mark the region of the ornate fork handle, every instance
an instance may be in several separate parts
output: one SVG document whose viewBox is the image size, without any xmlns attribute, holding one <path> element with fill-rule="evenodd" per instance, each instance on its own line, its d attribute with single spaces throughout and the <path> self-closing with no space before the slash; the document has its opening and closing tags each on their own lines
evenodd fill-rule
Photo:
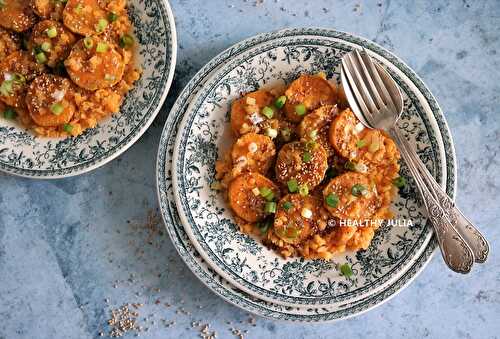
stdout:
<svg viewBox="0 0 500 339">
<path fill-rule="evenodd" d="M 443 210 L 437 201 L 424 184 L 416 166 L 413 162 L 402 143 L 401 137 L 392 128 L 391 133 L 401 149 L 401 153 L 410 170 L 420 192 L 422 197 L 423 202 L 428 214 L 428 216 L 434 227 L 436 236 L 440 245 L 441 252 L 444 259 L 449 268 L 456 272 L 465 274 L 470 272 L 474 262 L 474 257 L 472 251 L 461 236 L 454 228 L 450 221 L 446 218 Z"/>
<path fill-rule="evenodd" d="M 422 162 L 420 158 L 416 153 L 407 140 L 396 128 L 395 131 L 402 143 L 404 148 L 414 164 L 415 164 L 425 184 L 429 189 L 431 194 L 435 197 L 442 209 L 445 217 L 449 220 L 451 224 L 458 232 L 462 236 L 473 252 L 474 256 L 476 262 L 481 263 L 485 262 L 489 253 L 489 244 L 485 238 L 477 229 L 463 214 L 456 206 L 449 196 L 444 191 L 427 169 L 427 168 Z"/>
</svg>

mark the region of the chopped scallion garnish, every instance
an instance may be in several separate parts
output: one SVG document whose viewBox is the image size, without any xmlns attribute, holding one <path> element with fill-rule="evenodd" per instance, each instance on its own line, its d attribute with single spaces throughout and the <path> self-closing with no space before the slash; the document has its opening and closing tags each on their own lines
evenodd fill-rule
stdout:
<svg viewBox="0 0 500 339">
<path fill-rule="evenodd" d="M 55 38 L 57 35 L 57 29 L 53 26 L 49 28 L 46 31 L 46 33 L 49 38 Z"/>
<path fill-rule="evenodd" d="M 131 35 L 125 34 L 120 39 L 119 43 L 120 47 L 125 48 L 131 47 L 134 43 L 134 39 L 130 36 Z"/>
<path fill-rule="evenodd" d="M 307 184 L 304 184 L 299 186 L 299 194 L 302 196 L 307 196 L 309 194 L 309 190 Z"/>
<path fill-rule="evenodd" d="M 366 192 L 366 187 L 360 184 L 356 184 L 352 186 L 351 190 L 351 194 L 354 196 L 358 197 L 362 195 L 365 190 Z"/>
<path fill-rule="evenodd" d="M 268 106 L 265 106 L 262 110 L 262 114 L 268 118 L 268 119 L 272 119 L 274 115 L 274 112 L 272 108 Z"/>
<path fill-rule="evenodd" d="M 340 266 L 340 270 L 341 274 L 348 278 L 352 276 L 353 274 L 352 268 L 351 268 L 349 264 L 345 263 Z"/>
<path fill-rule="evenodd" d="M 52 113 L 56 115 L 60 115 L 64 110 L 64 106 L 60 103 L 56 103 L 52 105 L 51 105 L 50 109 Z"/>
<path fill-rule="evenodd" d="M 328 206 L 334 208 L 336 208 L 337 207 L 339 202 L 339 198 L 336 194 L 332 193 L 325 197 L 325 201 Z"/>
<path fill-rule="evenodd" d="M 287 184 L 288 188 L 291 193 L 297 192 L 298 188 L 298 183 L 296 179 L 292 179 L 287 182 Z"/>
<path fill-rule="evenodd" d="M 287 98 L 287 97 L 283 95 L 279 97 L 278 97 L 275 102 L 274 105 L 279 109 L 280 109 L 285 105 Z"/>
<path fill-rule="evenodd" d="M 103 53 L 107 51 L 108 49 L 108 44 L 103 42 L 99 42 L 97 45 L 96 50 L 96 52 L 101 53 Z"/>
<path fill-rule="evenodd" d="M 14 119 L 17 115 L 13 108 L 7 108 L 4 112 L 3 114 L 5 119 Z"/>
<path fill-rule="evenodd" d="M 85 37 L 83 40 L 84 47 L 87 49 L 89 49 L 93 47 L 93 41 L 91 37 Z"/>
<path fill-rule="evenodd" d="M 108 25 L 108 21 L 106 19 L 102 18 L 100 19 L 99 19 L 97 24 L 96 27 L 96 32 L 100 33 L 104 31 Z"/>
<path fill-rule="evenodd" d="M 299 104 L 295 106 L 295 113 L 300 116 L 304 115 L 304 113 L 305 115 L 307 110 L 305 105 L 303 104 Z"/>
<path fill-rule="evenodd" d="M 276 202 L 266 202 L 264 210 L 267 213 L 275 213 L 276 211 L 276 206 L 277 206 Z"/>
<path fill-rule="evenodd" d="M 403 177 L 398 177 L 393 180 L 393 185 L 399 188 L 404 188 L 402 187 L 406 186 L 406 179 Z"/>
<path fill-rule="evenodd" d="M 304 151 L 302 158 L 303 162 L 307 163 L 311 161 L 312 157 L 312 154 L 310 152 L 306 151 L 305 153 Z"/>
</svg>

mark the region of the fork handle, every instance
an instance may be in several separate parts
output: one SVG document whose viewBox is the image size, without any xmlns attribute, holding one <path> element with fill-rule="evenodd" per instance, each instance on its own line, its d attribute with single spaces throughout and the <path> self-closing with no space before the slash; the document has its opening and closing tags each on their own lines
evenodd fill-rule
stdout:
<svg viewBox="0 0 500 339">
<path fill-rule="evenodd" d="M 438 202 L 424 183 L 415 164 L 404 147 L 402 139 L 393 127 L 390 132 L 401 149 L 401 154 L 407 164 L 421 194 L 423 202 L 430 220 L 434 227 L 435 232 L 443 258 L 449 268 L 456 272 L 465 274 L 470 272 L 474 262 L 474 256 L 471 249 L 446 217 L 443 210 Z"/>
<path fill-rule="evenodd" d="M 395 133 L 398 134 L 400 140 L 411 159 L 411 160 L 416 166 L 423 179 L 425 184 L 429 189 L 431 193 L 437 200 L 444 212 L 445 217 L 449 220 L 452 225 L 464 239 L 472 250 L 475 258 L 475 262 L 480 263 L 484 263 L 488 257 L 489 251 L 489 245 L 486 239 L 478 230 L 463 214 L 456 206 L 452 200 L 441 187 L 430 173 L 406 138 L 395 128 Z"/>
</svg>

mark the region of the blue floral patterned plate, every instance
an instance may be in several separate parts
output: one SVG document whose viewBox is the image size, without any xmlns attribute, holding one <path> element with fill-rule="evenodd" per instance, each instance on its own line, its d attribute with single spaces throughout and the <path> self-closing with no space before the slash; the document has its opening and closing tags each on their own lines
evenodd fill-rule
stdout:
<svg viewBox="0 0 500 339">
<path fill-rule="evenodd" d="M 226 135 L 229 105 L 240 93 L 291 81 L 300 73 L 324 71 L 330 79 L 338 80 L 338 66 L 342 55 L 356 47 L 364 47 L 383 63 L 398 82 L 405 95 L 405 112 L 401 126 L 437 179 L 446 184 L 447 191 L 453 195 L 455 178 L 454 151 L 445 120 L 433 97 L 411 69 L 390 53 L 372 42 L 341 32 L 317 29 L 296 29 L 262 35 L 238 45 L 244 52 L 234 55 L 237 50 L 231 49 L 224 63 L 203 85 L 186 111 L 179 129 L 174 155 L 173 186 L 180 218 L 193 244 L 200 254 L 219 275 L 235 286 L 257 298 L 282 305 L 317 307 L 361 300 L 384 291 L 387 285 L 397 281 L 414 265 L 417 258 L 426 251 L 433 233 L 425 218 L 412 181 L 403 191 L 393 207 L 400 219 L 412 220 L 411 227 L 381 227 L 368 250 L 339 256 L 330 262 L 295 259 L 285 260 L 266 248 L 257 240 L 240 233 L 221 194 L 210 189 L 213 178 L 215 161 L 222 145 L 229 144 Z M 341 275 L 335 267 L 348 261 L 356 275 L 350 279 Z M 407 170 L 403 165 L 402 174 L 408 174 Z M 448 162 L 447 154 L 452 158 Z"/>
<path fill-rule="evenodd" d="M 174 106 L 166 122 L 160 143 L 157 168 L 158 192 L 162 214 L 167 230 L 174 244 L 180 255 L 195 275 L 209 288 L 227 301 L 245 310 L 264 317 L 281 320 L 305 322 L 322 322 L 338 320 L 360 314 L 380 304 L 393 296 L 414 277 L 414 273 L 407 272 L 394 284 L 386 287 L 382 293 L 353 303 L 347 303 L 336 306 L 329 306 L 317 308 L 309 307 L 290 307 L 271 303 L 252 297 L 231 285 L 215 273 L 201 257 L 191 244 L 177 213 L 173 195 L 171 175 L 172 156 L 174 152 L 175 137 L 183 114 L 189 101 L 189 90 L 198 82 L 200 77 L 196 76 L 186 88 Z M 426 262 L 427 257 L 432 253 L 433 245 L 429 245 L 426 250 L 411 268 L 414 271 L 420 269 Z M 210 68 L 210 64 L 204 68 Z"/>
<path fill-rule="evenodd" d="M 0 170 L 8 173 L 27 177 L 51 179 L 78 175 L 95 169 L 114 159 L 136 142 L 154 120 L 166 97 L 172 81 L 176 62 L 177 44 L 174 18 L 168 0 L 128 0 L 129 14 L 134 25 L 134 31 L 139 47 L 137 62 L 143 68 L 143 73 L 135 88 L 127 95 L 119 113 L 99 123 L 97 127 L 89 130 L 76 138 L 40 138 L 23 129 L 18 124 L 0 118 Z"/>
<path fill-rule="evenodd" d="M 226 300 L 248 311 L 259 315 L 281 320 L 316 322 L 337 320 L 358 314 L 378 305 L 392 297 L 413 279 L 428 261 L 436 246 L 434 238 L 428 243 L 423 252 L 415 261 L 413 265 L 392 284 L 385 286 L 382 291 L 372 296 L 353 303 L 348 302 L 335 307 L 315 307 L 294 308 L 266 302 L 255 298 L 237 289 L 212 270 L 193 247 L 179 219 L 173 197 L 171 162 L 172 156 L 175 152 L 174 143 L 176 134 L 179 129 L 179 124 L 193 96 L 209 74 L 231 56 L 242 53 L 251 46 L 271 38 L 277 34 L 288 35 L 294 35 L 296 30 L 274 33 L 270 35 L 261 35 L 243 42 L 222 53 L 205 66 L 192 80 L 180 95 L 171 112 L 165 126 L 160 143 L 157 166 L 158 191 L 162 215 L 167 229 L 173 242 L 179 253 L 193 273 L 212 290 Z M 449 152 L 445 160 L 450 172 L 447 181 L 448 192 L 453 194 L 455 179 L 454 173 L 455 163 L 454 152 Z M 434 102 L 431 95 L 417 78 L 417 83 L 427 97 Z M 437 112 L 438 108 L 434 106 L 433 110 Z M 452 145 L 448 140 L 445 145 Z"/>
</svg>

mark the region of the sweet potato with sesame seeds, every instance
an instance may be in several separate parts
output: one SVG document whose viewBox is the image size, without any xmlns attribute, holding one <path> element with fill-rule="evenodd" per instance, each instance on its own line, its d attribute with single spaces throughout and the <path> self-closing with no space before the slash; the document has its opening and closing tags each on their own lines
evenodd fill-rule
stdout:
<svg viewBox="0 0 500 339">
<path fill-rule="evenodd" d="M 274 221 L 274 233 L 283 241 L 290 244 L 297 244 L 309 237 L 316 228 L 316 220 L 318 219 L 319 209 L 321 207 L 321 203 L 316 197 L 310 196 L 302 196 L 299 194 L 287 194 L 279 201 Z"/>
<path fill-rule="evenodd" d="M 336 117 L 331 124 L 329 132 L 329 139 L 331 144 L 339 154 L 348 159 L 352 159 L 357 156 L 358 148 L 356 144 L 361 138 L 361 133 L 364 128 L 354 114 L 350 109 L 346 109 L 336 116 Z"/>
<path fill-rule="evenodd" d="M 51 20 L 45 20 L 36 24 L 33 29 L 30 39 L 28 43 L 29 50 L 33 50 L 38 49 L 45 44 L 49 47 L 48 49 L 43 51 L 47 59 L 46 64 L 51 67 L 55 66 L 60 62 L 66 59 L 77 39 L 70 31 L 57 21 Z M 48 32 L 50 30 L 56 33 L 55 37 L 49 37 Z"/>
<path fill-rule="evenodd" d="M 313 141 L 315 140 L 322 145 L 327 152 L 329 156 L 335 154 L 329 141 L 329 132 L 331 123 L 336 115 L 338 114 L 338 109 L 336 105 L 325 105 L 318 108 L 303 118 L 298 127 L 298 132 L 301 138 L 306 141 Z"/>
<path fill-rule="evenodd" d="M 279 190 L 273 182 L 261 174 L 254 172 L 247 172 L 237 177 L 230 183 L 228 191 L 229 203 L 236 215 L 248 222 L 256 222 L 265 218 L 267 214 L 265 211 L 265 204 L 270 201 L 259 192 L 262 188 L 266 188 L 270 190 L 274 196 L 274 199 L 279 199 Z"/>
<path fill-rule="evenodd" d="M 303 74 L 299 78 L 292 82 L 285 92 L 287 99 L 284 108 L 287 119 L 293 122 L 300 122 L 304 116 L 297 113 L 296 108 L 297 105 L 303 104 L 306 110 L 305 114 L 314 110 L 324 105 L 331 105 L 336 103 L 336 93 L 330 83 L 320 76 Z"/>
<path fill-rule="evenodd" d="M 35 77 L 45 71 L 44 65 L 38 64 L 36 63 L 28 52 L 22 51 L 18 51 L 11 54 L 0 62 L 0 84 L 1 88 L 0 93 L 0 99 L 9 106 L 18 107 L 24 107 L 25 105 L 24 101 L 25 93 L 28 83 Z"/>
<path fill-rule="evenodd" d="M 65 26 L 75 33 L 85 36 L 89 36 L 103 33 L 109 23 L 107 19 L 107 13 L 99 4 L 98 0 L 68 0 L 63 12 L 63 21 Z M 106 24 L 104 26 L 104 19 Z"/>
<path fill-rule="evenodd" d="M 333 216 L 341 219 L 358 220 L 363 220 L 368 218 L 375 213 L 380 204 L 377 195 L 377 191 L 375 185 L 369 180 L 368 176 L 359 173 L 351 172 L 347 172 L 330 180 L 329 184 L 323 189 L 324 206 Z M 337 204 L 330 203 L 330 196 Z"/>
<path fill-rule="evenodd" d="M 80 87 L 89 90 L 96 90 L 111 87 L 116 84 L 122 79 L 125 69 L 125 65 L 122 54 L 119 53 L 115 45 L 96 36 L 92 36 L 78 41 L 73 47 L 69 56 L 65 62 L 66 69 L 73 82 Z"/>
<path fill-rule="evenodd" d="M 42 18 L 47 19 L 58 20 L 62 20 L 62 15 L 65 5 L 63 1 L 55 0 L 31 0 L 31 6 L 36 14 Z"/>
<path fill-rule="evenodd" d="M 29 86 L 26 97 L 26 104 L 32 119 L 37 125 L 45 127 L 55 127 L 69 123 L 74 114 L 76 109 L 73 97 L 73 86 L 70 80 L 62 77 L 46 74 L 39 76 L 33 80 Z"/>
<path fill-rule="evenodd" d="M 267 118 L 260 113 L 263 107 L 272 105 L 274 98 L 272 94 L 264 90 L 258 90 L 247 94 L 241 98 L 234 101 L 231 106 L 231 126 L 234 134 L 238 136 L 250 132 L 257 132 L 260 130 L 258 126 L 260 122 L 265 120 Z"/>
<path fill-rule="evenodd" d="M 271 138 L 260 134 L 249 133 L 240 137 L 234 144 L 231 152 L 231 156 L 234 168 L 240 172 L 243 171 L 250 171 L 264 174 L 267 173 L 273 162 L 276 151 L 275 146 Z M 238 175 L 240 173 L 234 173 L 234 175 Z"/>
<path fill-rule="evenodd" d="M 295 141 L 284 145 L 279 151 L 275 167 L 275 172 L 277 180 L 286 186 L 289 180 L 296 180 L 298 185 L 306 185 L 309 191 L 315 188 L 324 178 L 328 165 L 328 158 L 325 149 L 318 143 L 301 142 Z"/>
<path fill-rule="evenodd" d="M 16 32 L 23 32 L 29 30 L 36 22 L 36 16 L 33 11 L 28 0 L 4 0 L 2 6 L 0 6 L 0 26 L 12 30 Z"/>
</svg>

